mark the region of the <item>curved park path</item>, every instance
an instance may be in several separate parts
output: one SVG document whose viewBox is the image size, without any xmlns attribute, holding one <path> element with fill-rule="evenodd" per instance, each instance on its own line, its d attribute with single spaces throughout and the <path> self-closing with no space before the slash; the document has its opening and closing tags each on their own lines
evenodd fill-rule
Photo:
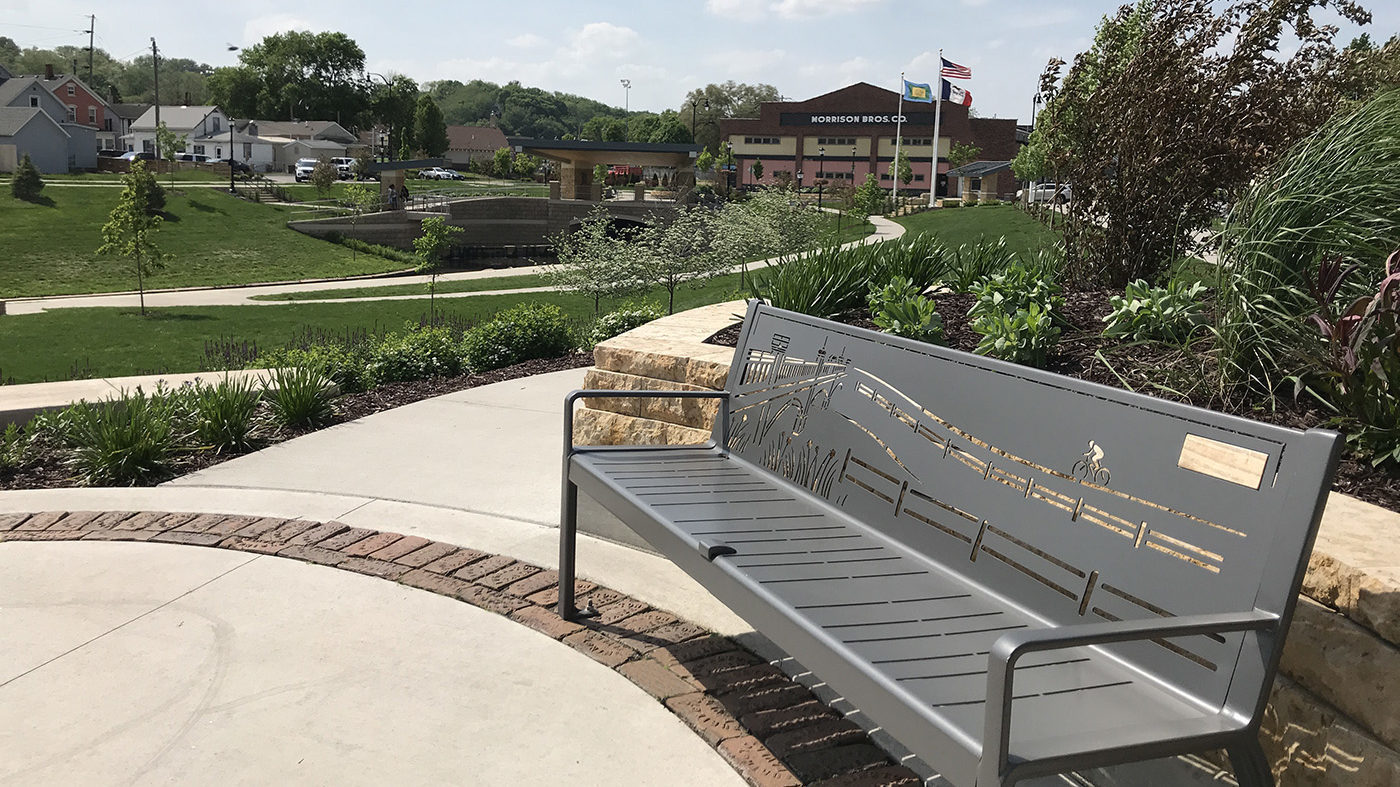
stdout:
<svg viewBox="0 0 1400 787">
<path fill-rule="evenodd" d="M 208 306 L 276 306 L 309 301 L 283 301 L 253 300 L 255 296 L 300 292 L 350 289 L 381 285 L 427 284 L 429 276 L 413 275 L 226 287 L 147 291 L 145 297 L 147 307 Z M 5 301 L 8 314 L 28 314 L 64 308 L 115 307 L 134 308 L 140 304 L 137 292 L 124 292 L 87 295 L 23 298 Z M 437 277 L 439 282 L 495 278 L 540 273 L 545 269 L 541 265 L 514 268 L 482 270 L 442 274 Z M 844 245 L 850 247 L 897 238 L 905 233 L 903 226 L 879 216 L 870 216 L 875 233 Z M 544 287 L 507 289 L 437 294 L 437 299 L 520 293 L 551 289 Z M 316 300 L 315 303 L 338 303 L 374 300 L 426 299 L 428 293 L 366 298 Z M 777 258 L 750 263 L 749 269 L 764 267 L 777 262 Z"/>
</svg>

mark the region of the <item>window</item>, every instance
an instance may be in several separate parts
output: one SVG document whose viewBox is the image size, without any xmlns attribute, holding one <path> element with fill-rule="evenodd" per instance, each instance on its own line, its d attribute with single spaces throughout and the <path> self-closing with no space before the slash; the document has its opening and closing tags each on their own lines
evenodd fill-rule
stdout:
<svg viewBox="0 0 1400 787">
<path fill-rule="evenodd" d="M 30 95 L 30 108 L 39 107 L 39 99 L 37 95 Z"/>
<path fill-rule="evenodd" d="M 243 143 L 243 158 L 246 160 L 252 158 L 252 143 Z"/>
<path fill-rule="evenodd" d="M 67 105 L 66 110 L 66 121 L 71 123 L 76 122 L 77 112 L 76 106 L 72 105 Z"/>
<path fill-rule="evenodd" d="M 827 171 L 823 172 L 818 172 L 818 179 L 839 180 L 852 180 L 853 178 L 852 173 L 848 171 L 841 172 L 833 171 Z"/>
<path fill-rule="evenodd" d="M 153 152 L 154 147 L 153 140 L 146 139 L 142 141 L 142 150 L 145 152 Z"/>
<path fill-rule="evenodd" d="M 837 137 L 838 138 L 828 137 L 817 137 L 818 144 L 824 146 L 829 145 L 838 146 L 855 145 L 855 138 Z"/>
<path fill-rule="evenodd" d="M 70 82 L 67 86 L 67 95 L 71 97 L 76 95 L 76 90 L 74 84 Z"/>
<path fill-rule="evenodd" d="M 974 191 L 981 191 L 982 187 L 980 177 L 974 177 L 969 179 L 969 190 Z"/>
<path fill-rule="evenodd" d="M 779 139 L 771 137 L 745 137 L 745 144 L 756 145 L 774 145 L 779 144 Z"/>
<path fill-rule="evenodd" d="M 200 155 L 205 154 L 205 145 L 193 145 L 193 153 Z"/>
<path fill-rule="evenodd" d="M 884 173 L 881 173 L 880 178 L 881 181 L 890 181 L 890 176 L 888 172 Z"/>
<path fill-rule="evenodd" d="M 932 146 L 932 138 L 904 138 L 904 144 L 908 146 L 912 146 L 927 147 Z"/>
<path fill-rule="evenodd" d="M 925 176 L 921 174 L 914 174 L 914 182 L 922 182 L 925 180 Z"/>
<path fill-rule="evenodd" d="M 221 121 L 220 117 L 216 115 L 211 118 L 211 123 L 212 133 L 218 133 L 221 129 Z"/>
<path fill-rule="evenodd" d="M 96 124 L 97 120 L 97 114 L 95 106 L 88 106 L 88 122 L 91 124 Z"/>
</svg>

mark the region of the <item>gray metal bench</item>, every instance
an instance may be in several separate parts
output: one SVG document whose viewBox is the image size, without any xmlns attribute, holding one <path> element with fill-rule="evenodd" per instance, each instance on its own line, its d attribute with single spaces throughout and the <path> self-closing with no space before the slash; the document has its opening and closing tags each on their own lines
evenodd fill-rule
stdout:
<svg viewBox="0 0 1400 787">
<path fill-rule="evenodd" d="M 573 588 L 577 490 L 585 491 L 955 785 L 1009 784 L 1028 777 L 1225 747 L 1243 785 L 1273 784 L 1257 733 L 1337 458 L 1338 434 L 1285 429 L 754 304 L 750 307 L 724 392 L 578 391 L 567 398 L 559 614 L 576 616 Z M 697 447 L 579 447 L 571 441 L 573 403 L 581 397 L 717 397 L 720 412 L 711 444 Z"/>
</svg>

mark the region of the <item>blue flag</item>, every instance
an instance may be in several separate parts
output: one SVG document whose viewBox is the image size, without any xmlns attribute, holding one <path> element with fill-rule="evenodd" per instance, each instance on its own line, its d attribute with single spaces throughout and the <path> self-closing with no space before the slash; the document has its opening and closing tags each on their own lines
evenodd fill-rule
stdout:
<svg viewBox="0 0 1400 787">
<path fill-rule="evenodd" d="M 919 103 L 932 103 L 935 99 L 929 84 L 912 83 L 905 79 L 903 85 L 904 93 L 903 98 L 907 101 Z"/>
</svg>

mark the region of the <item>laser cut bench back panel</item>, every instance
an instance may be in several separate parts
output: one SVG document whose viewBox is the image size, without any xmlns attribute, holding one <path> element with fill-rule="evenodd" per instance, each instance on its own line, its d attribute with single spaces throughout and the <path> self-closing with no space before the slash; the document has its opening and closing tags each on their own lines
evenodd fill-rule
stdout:
<svg viewBox="0 0 1400 787">
<path fill-rule="evenodd" d="M 1260 608 L 1283 615 L 1302 573 L 1295 560 L 1312 543 L 1313 512 L 1286 502 L 1293 458 L 1318 458 L 1314 434 L 1280 428 L 753 304 L 728 378 L 732 401 L 730 449 L 737 455 L 815 493 L 832 505 L 1046 622 L 1057 625 Z M 1251 634 L 1115 646 L 1112 652 L 1217 707 L 1224 702 L 1243 645 L 1252 665 L 1271 664 L 1270 644 Z M 1273 552 L 1290 556 L 1284 566 L 1269 564 Z"/>
</svg>

